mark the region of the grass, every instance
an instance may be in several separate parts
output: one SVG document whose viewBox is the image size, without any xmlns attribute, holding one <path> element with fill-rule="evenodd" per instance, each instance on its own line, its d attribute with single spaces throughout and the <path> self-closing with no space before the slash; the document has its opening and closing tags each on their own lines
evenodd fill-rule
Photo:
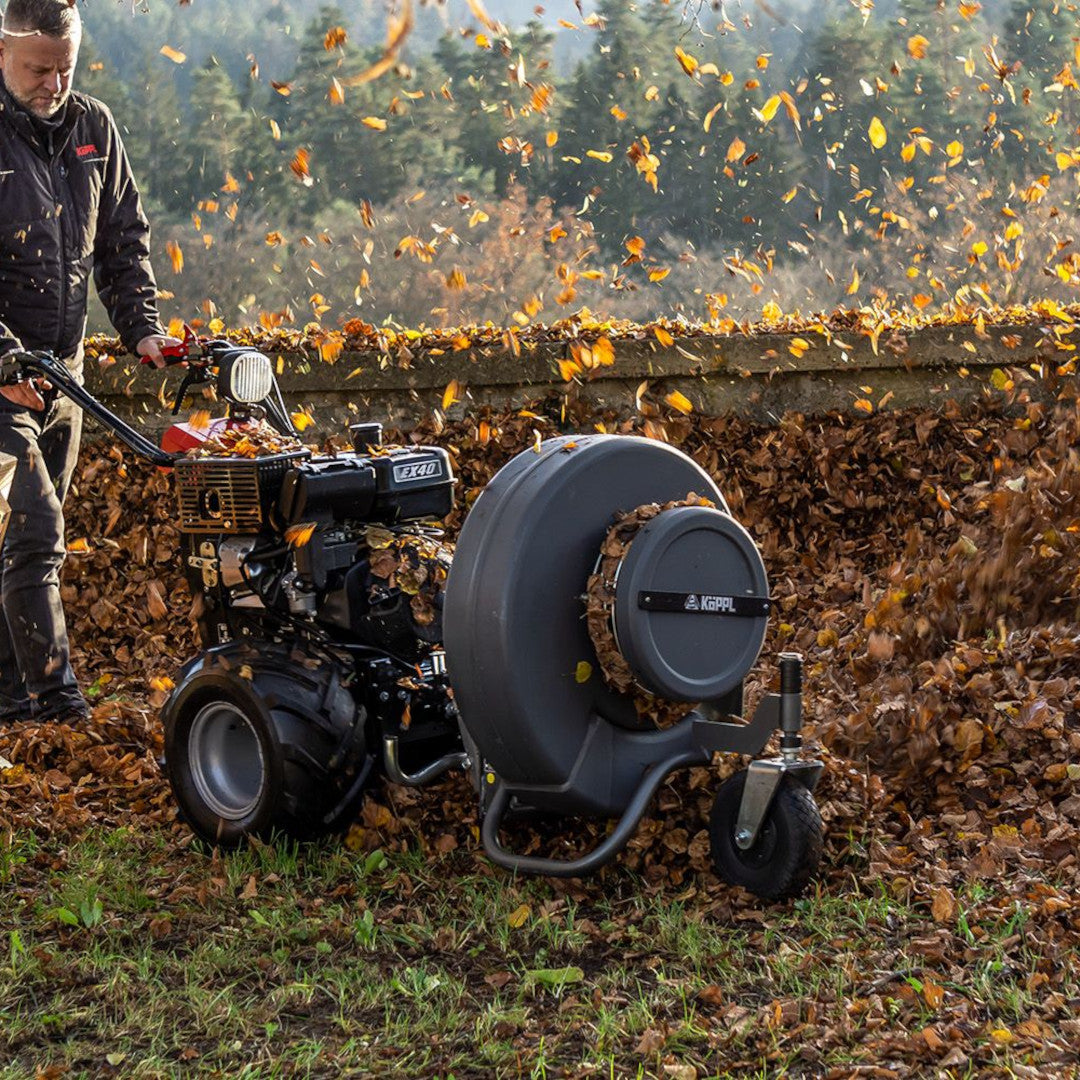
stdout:
<svg viewBox="0 0 1080 1080">
<path fill-rule="evenodd" d="M 966 1025 L 965 1066 L 1006 1070 L 1021 1059 L 1038 1067 L 1039 1052 L 1004 1036 L 1036 1017 L 1041 973 L 1049 963 L 1066 966 L 1057 992 L 1080 996 L 1074 956 L 1044 956 L 1029 944 L 1030 909 L 988 886 L 961 895 L 954 927 L 935 923 L 926 905 L 858 885 L 814 894 L 785 908 L 732 907 L 720 889 L 709 902 L 673 900 L 620 870 L 583 895 L 542 880 L 512 878 L 462 853 L 433 858 L 418 852 L 355 854 L 336 841 L 300 850 L 295 844 L 258 845 L 227 857 L 177 849 L 175 833 L 118 829 L 64 844 L 17 831 L 0 844 L 0 1078 L 29 1076 L 54 1066 L 73 1076 L 180 1077 L 199 1071 L 254 1078 L 293 1076 L 809 1076 L 874 1063 L 884 1034 L 917 1044 L 924 1028 Z"/>
</svg>

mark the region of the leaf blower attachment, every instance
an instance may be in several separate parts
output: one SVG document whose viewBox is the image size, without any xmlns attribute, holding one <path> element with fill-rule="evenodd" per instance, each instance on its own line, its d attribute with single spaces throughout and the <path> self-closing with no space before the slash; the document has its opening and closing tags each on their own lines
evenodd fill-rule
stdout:
<svg viewBox="0 0 1080 1080">
<path fill-rule="evenodd" d="M 597 435 L 554 439 L 516 457 L 493 478 L 469 513 L 457 544 L 446 593 L 444 627 L 448 669 L 486 814 L 481 837 L 495 862 L 516 869 L 562 876 L 585 874 L 610 860 L 628 840 L 657 787 L 677 767 L 710 762 L 714 750 L 759 754 L 783 714 L 798 727 L 800 708 L 768 694 L 749 723 L 733 722 L 741 707 L 742 683 L 763 645 L 769 609 L 768 586 L 763 561 L 750 535 L 735 521 L 713 479 L 685 454 L 657 441 L 634 437 Z M 621 819 L 613 831 L 591 854 L 569 861 L 519 855 L 503 847 L 498 835 L 501 816 L 510 806 Z M 634 700 L 641 690 L 667 701 L 700 703 L 671 728 L 643 722 Z M 791 756 L 779 775 L 797 776 L 809 792 L 821 771 Z M 755 841 L 777 800 L 771 791 L 753 817 Z"/>
</svg>

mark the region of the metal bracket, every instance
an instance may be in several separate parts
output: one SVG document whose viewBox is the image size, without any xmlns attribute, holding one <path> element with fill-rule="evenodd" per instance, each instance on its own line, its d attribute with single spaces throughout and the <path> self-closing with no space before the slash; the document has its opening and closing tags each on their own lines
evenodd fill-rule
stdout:
<svg viewBox="0 0 1080 1080">
<path fill-rule="evenodd" d="M 192 555 L 188 557 L 188 565 L 202 572 L 203 584 L 205 588 L 214 588 L 218 585 L 220 565 L 213 542 L 205 541 L 200 544 L 200 556 Z"/>
<path fill-rule="evenodd" d="M 428 783 L 450 769 L 456 767 L 468 768 L 470 764 L 469 754 L 462 752 L 456 752 L 448 754 L 430 763 L 414 773 L 406 773 L 400 765 L 399 742 L 395 736 L 385 736 L 383 740 L 383 761 L 386 774 L 392 782 L 408 786 L 417 787 Z"/>
<path fill-rule="evenodd" d="M 780 758 L 753 761 L 749 764 L 734 835 L 736 846 L 744 851 L 750 849 L 755 843 L 783 777 L 788 774 L 812 792 L 825 768 L 821 761 L 790 761 Z"/>
</svg>

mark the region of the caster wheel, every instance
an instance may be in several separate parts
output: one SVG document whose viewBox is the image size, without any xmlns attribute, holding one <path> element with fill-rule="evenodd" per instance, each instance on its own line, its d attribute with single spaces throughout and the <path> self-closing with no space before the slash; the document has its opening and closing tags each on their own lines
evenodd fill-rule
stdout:
<svg viewBox="0 0 1080 1080">
<path fill-rule="evenodd" d="M 729 884 L 741 886 L 765 900 L 779 900 L 796 896 L 804 890 L 818 867 L 822 853 L 823 833 L 820 813 L 811 792 L 788 775 L 783 777 L 753 846 L 743 851 L 735 841 L 736 826 L 747 776 L 745 770 L 727 780 L 717 792 L 710 819 L 711 855 L 717 874 Z"/>
</svg>

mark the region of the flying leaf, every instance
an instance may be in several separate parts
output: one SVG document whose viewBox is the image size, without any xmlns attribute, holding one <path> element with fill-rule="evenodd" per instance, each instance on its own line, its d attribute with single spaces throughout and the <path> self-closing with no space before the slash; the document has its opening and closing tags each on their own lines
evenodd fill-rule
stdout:
<svg viewBox="0 0 1080 1080">
<path fill-rule="evenodd" d="M 880 150 L 886 145 L 888 136 L 885 128 L 879 117 L 875 116 L 871 120 L 868 131 L 871 144 L 875 149 Z"/>
<path fill-rule="evenodd" d="M 335 26 L 328 30 L 324 38 L 324 49 L 329 52 L 338 47 L 344 45 L 347 39 L 347 32 L 342 26 Z"/>
<path fill-rule="evenodd" d="M 921 35 L 914 35 L 908 39 L 907 48 L 910 56 L 915 59 L 924 59 L 926 55 L 929 42 L 927 38 Z"/>
<path fill-rule="evenodd" d="M 692 77 L 699 67 L 699 63 L 697 59 L 691 55 L 684 52 L 681 47 L 676 46 L 674 52 L 682 68 L 687 75 Z"/>
<path fill-rule="evenodd" d="M 577 663 L 575 671 L 575 681 L 579 684 L 583 684 L 589 681 L 593 672 L 593 667 L 589 662 L 584 660 Z"/>
<path fill-rule="evenodd" d="M 730 144 L 726 154 L 726 161 L 732 163 L 740 159 L 745 153 L 746 149 L 746 145 L 741 138 L 735 136 Z"/>
<path fill-rule="evenodd" d="M 170 258 L 174 273 L 178 274 L 182 273 L 184 265 L 184 257 L 180 244 L 173 240 L 169 240 L 166 244 L 166 250 Z"/>
<path fill-rule="evenodd" d="M 464 392 L 462 384 L 456 379 L 452 379 L 445 389 L 442 399 L 442 409 L 444 412 L 454 404 L 460 401 Z"/>
<path fill-rule="evenodd" d="M 285 539 L 288 545 L 293 548 L 299 548 L 304 546 L 310 541 L 313 534 L 317 527 L 317 523 L 305 523 L 293 525 L 287 528 L 285 532 Z"/>
<path fill-rule="evenodd" d="M 186 54 L 167 45 L 163 45 L 160 50 L 160 54 L 177 64 L 183 64 L 187 59 Z"/>
<path fill-rule="evenodd" d="M 664 399 L 667 404 L 678 411 L 687 415 L 693 412 L 693 404 L 683 394 L 678 391 L 673 391 L 666 395 Z"/>
<path fill-rule="evenodd" d="M 761 121 L 767 124 L 773 119 L 782 101 L 781 96 L 778 94 L 769 98 L 765 103 L 760 111 L 756 113 Z"/>
<path fill-rule="evenodd" d="M 703 122 L 703 128 L 705 132 L 709 132 L 712 122 L 718 111 L 722 108 L 724 103 L 722 101 L 714 105 L 706 115 Z"/>
<path fill-rule="evenodd" d="M 402 0 L 401 12 L 396 15 L 391 14 L 388 18 L 387 37 L 383 53 L 376 61 L 363 71 L 343 81 L 346 86 L 354 87 L 377 79 L 396 64 L 398 52 L 414 25 L 412 0 Z"/>
<path fill-rule="evenodd" d="M 374 130 L 383 131 L 387 130 L 387 124 L 386 120 L 378 117 L 368 116 L 363 118 L 361 122 L 366 126 Z"/>
<path fill-rule="evenodd" d="M 310 169 L 309 165 L 310 153 L 307 149 L 299 148 L 290 163 L 290 167 L 295 176 L 306 186 L 312 186 L 313 181 L 310 175 Z"/>
</svg>

